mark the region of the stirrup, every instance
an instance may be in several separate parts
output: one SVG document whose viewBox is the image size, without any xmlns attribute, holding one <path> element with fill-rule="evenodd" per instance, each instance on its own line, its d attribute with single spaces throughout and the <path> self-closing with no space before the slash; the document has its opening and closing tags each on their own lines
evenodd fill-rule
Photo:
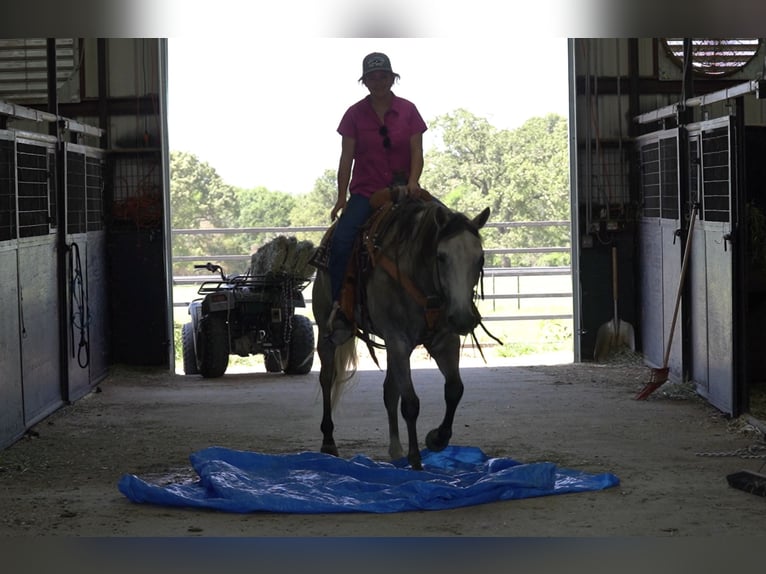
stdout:
<svg viewBox="0 0 766 574">
<path fill-rule="evenodd" d="M 339 303 L 335 301 L 327 324 L 329 330 L 328 339 L 337 346 L 341 345 L 350 339 L 354 334 L 354 330 L 352 324 L 345 316 L 340 307 Z"/>
</svg>

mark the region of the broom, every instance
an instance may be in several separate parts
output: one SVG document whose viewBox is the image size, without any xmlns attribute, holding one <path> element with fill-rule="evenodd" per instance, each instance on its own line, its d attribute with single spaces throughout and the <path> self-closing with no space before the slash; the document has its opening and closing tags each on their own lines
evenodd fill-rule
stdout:
<svg viewBox="0 0 766 574">
<path fill-rule="evenodd" d="M 686 245 L 684 251 L 679 282 L 677 289 L 674 309 L 668 339 L 665 350 L 662 367 L 652 369 L 650 380 L 636 396 L 635 400 L 641 400 L 645 399 L 658 388 L 668 380 L 669 369 L 668 365 L 674 332 L 675 327 L 677 320 L 683 286 L 690 257 L 690 249 L 692 242 L 692 235 L 698 210 L 698 204 L 694 203 L 692 211 Z"/>
</svg>

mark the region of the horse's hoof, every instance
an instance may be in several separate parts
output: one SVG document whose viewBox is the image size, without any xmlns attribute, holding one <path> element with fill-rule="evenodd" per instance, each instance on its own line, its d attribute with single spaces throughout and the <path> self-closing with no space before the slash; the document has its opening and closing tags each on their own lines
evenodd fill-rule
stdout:
<svg viewBox="0 0 766 574">
<path fill-rule="evenodd" d="M 414 457 L 408 457 L 409 462 L 412 469 L 418 471 L 422 471 L 423 469 L 422 463 L 420 457 L 418 456 L 416 460 Z"/>
<path fill-rule="evenodd" d="M 434 452 L 438 452 L 444 450 L 448 446 L 449 442 L 450 436 L 442 437 L 442 436 L 438 429 L 433 429 L 426 435 L 426 445 L 428 449 Z"/>
<path fill-rule="evenodd" d="M 334 444 L 332 445 L 324 445 L 320 448 L 322 453 L 331 455 L 336 457 L 340 456 L 337 448 Z"/>
<path fill-rule="evenodd" d="M 399 449 L 389 450 L 389 455 L 391 460 L 393 461 L 398 460 L 404 457 L 404 453 L 402 449 L 401 448 Z"/>
</svg>

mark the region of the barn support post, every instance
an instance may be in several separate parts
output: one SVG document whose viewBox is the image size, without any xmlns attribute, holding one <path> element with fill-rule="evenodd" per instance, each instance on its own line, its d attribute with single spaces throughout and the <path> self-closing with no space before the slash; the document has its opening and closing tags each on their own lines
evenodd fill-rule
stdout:
<svg viewBox="0 0 766 574">
<path fill-rule="evenodd" d="M 691 240 L 689 233 L 688 222 L 692 209 L 692 203 L 700 199 L 691 197 L 690 192 L 690 161 L 689 140 L 687 126 L 694 121 L 693 110 L 685 103 L 694 97 L 693 74 L 693 55 L 691 38 L 683 38 L 683 65 L 682 88 L 677 111 L 678 138 L 677 142 L 678 168 L 678 182 L 680 227 L 677 231 L 680 235 L 679 248 L 683 254 L 686 243 Z M 689 380 L 692 351 L 692 341 L 687 335 L 681 338 L 681 378 L 685 381 Z M 686 281 L 684 287 L 681 302 L 681 316 L 686 319 L 684 328 L 685 332 L 691 328 L 688 322 L 691 315 L 691 306 L 692 290 L 691 281 Z"/>
<path fill-rule="evenodd" d="M 99 126 L 102 131 L 102 136 L 100 142 L 100 147 L 105 150 L 109 148 L 109 141 L 110 137 L 109 128 L 107 102 L 108 95 L 107 72 L 106 39 L 100 37 L 97 41 L 98 100 L 98 106 Z"/>
<path fill-rule="evenodd" d="M 745 107 L 744 95 L 734 99 L 733 138 L 732 146 L 736 153 L 733 163 L 735 167 L 732 195 L 733 204 L 731 210 L 733 221 L 732 239 L 733 249 L 733 271 L 734 284 L 732 305 L 733 309 L 733 344 L 735 353 L 732 378 L 734 382 L 732 393 L 733 417 L 750 410 L 749 389 L 751 378 L 751 371 L 749 365 L 749 323 L 752 319 L 749 308 L 749 271 L 747 247 L 749 235 L 747 196 L 747 170 L 745 158 L 746 142 Z"/>
<path fill-rule="evenodd" d="M 630 38 L 627 43 L 628 89 L 628 141 L 634 141 L 639 132 L 638 125 L 632 119 L 640 112 L 640 74 L 639 43 L 638 38 Z M 640 170 L 633 156 L 635 150 L 631 148 L 628 158 L 628 199 L 631 204 L 638 206 L 640 202 Z M 640 322 L 642 315 L 641 304 L 642 296 L 640 280 L 636 280 L 634 284 L 633 303 L 632 307 L 633 315 L 637 320 L 634 324 L 637 349 L 643 349 L 642 330 Z M 641 262 L 639 234 L 638 224 L 636 225 L 632 234 L 632 247 L 631 251 L 633 264 L 631 271 L 633 277 L 639 278 L 641 272 L 640 268 Z"/>
<path fill-rule="evenodd" d="M 167 347 L 168 357 L 168 365 L 171 371 L 175 370 L 174 324 L 173 301 L 172 239 L 172 228 L 170 198 L 170 155 L 167 116 L 168 45 L 167 39 L 160 39 L 158 48 L 159 74 L 159 86 L 158 90 L 159 102 L 159 118 L 160 132 L 159 137 L 161 149 L 163 218 L 162 220 L 164 244 L 164 256 L 166 279 L 166 317 L 169 343 Z"/>
<path fill-rule="evenodd" d="M 575 362 L 582 362 L 581 338 L 583 329 L 582 322 L 582 295 L 580 275 L 579 270 L 581 225 L 578 192 L 577 194 L 579 180 L 576 119 L 577 111 L 576 99 L 577 95 L 577 79 L 575 61 L 575 53 L 576 45 L 575 40 L 570 38 L 568 42 L 569 105 L 569 151 L 570 173 L 570 237 L 571 253 L 570 266 L 572 277 L 573 309 L 573 357 Z"/>
<path fill-rule="evenodd" d="M 64 403 L 70 403 L 69 380 L 68 347 L 67 270 L 67 244 L 66 240 L 67 224 L 65 165 L 64 145 L 61 121 L 50 122 L 49 133 L 57 137 L 56 150 L 56 169 L 55 178 L 57 199 L 56 203 L 57 215 L 56 242 L 58 306 L 59 358 L 59 374 L 61 398 Z M 56 54 L 56 38 L 47 38 L 47 75 L 48 111 L 58 117 L 57 71 Z"/>
</svg>

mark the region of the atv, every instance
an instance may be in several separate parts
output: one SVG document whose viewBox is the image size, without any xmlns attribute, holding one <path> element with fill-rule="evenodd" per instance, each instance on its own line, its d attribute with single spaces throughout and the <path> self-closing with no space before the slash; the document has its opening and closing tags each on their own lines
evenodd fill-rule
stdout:
<svg viewBox="0 0 766 574">
<path fill-rule="evenodd" d="M 199 285 L 198 294 L 203 296 L 189 303 L 188 312 L 192 320 L 182 326 L 183 369 L 186 375 L 199 374 L 206 378 L 221 377 L 227 369 L 230 355 L 245 356 L 263 354 L 266 370 L 273 373 L 304 374 L 310 372 L 313 365 L 315 340 L 312 322 L 307 317 L 295 314 L 296 307 L 307 307 L 302 293 L 310 280 L 292 274 L 271 271 L 253 275 L 254 266 L 243 275 L 226 275 L 221 266 L 209 262 L 195 267 L 219 274 L 221 280 L 208 280 Z"/>
</svg>

